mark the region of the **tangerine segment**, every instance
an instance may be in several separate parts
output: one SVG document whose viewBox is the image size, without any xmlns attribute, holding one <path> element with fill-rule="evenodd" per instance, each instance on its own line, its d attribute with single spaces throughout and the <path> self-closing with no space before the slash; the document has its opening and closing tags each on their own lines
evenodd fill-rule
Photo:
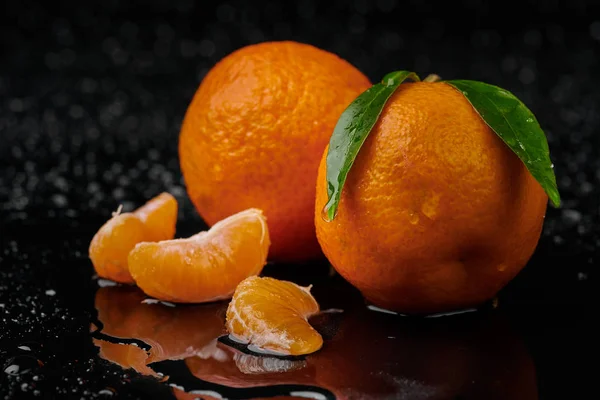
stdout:
<svg viewBox="0 0 600 400">
<path fill-rule="evenodd" d="M 148 230 L 148 241 L 155 241 L 168 240 L 174 238 L 177 216 L 177 212 L 178 206 L 177 201 L 170 193 L 164 192 L 149 201 L 144 205 L 136 210 L 134 213 L 146 226 Z"/>
<path fill-rule="evenodd" d="M 136 216 L 130 213 L 122 213 L 114 216 L 102 226 L 92 239 L 89 249 L 89 256 L 97 273 L 100 277 L 123 283 L 133 283 L 134 281 L 129 272 L 127 262 L 129 252 L 134 248 L 136 244 L 146 240 L 147 236 L 146 228 L 141 220 Z"/>
<path fill-rule="evenodd" d="M 130 272 L 138 286 L 148 295 L 162 300 L 187 303 L 207 302 L 230 297 L 239 283 L 246 278 L 260 273 L 266 262 L 270 241 L 266 219 L 261 210 L 249 209 L 233 215 L 217 223 L 208 231 L 199 233 L 189 238 L 150 243 L 140 243 L 130 252 L 128 261 Z"/>
<path fill-rule="evenodd" d="M 134 248 L 136 244 L 145 241 L 154 241 L 172 239 L 174 235 L 177 216 L 177 202 L 173 196 L 167 193 L 162 193 L 149 201 L 143 206 L 131 213 L 120 213 L 120 209 L 100 228 L 91 241 L 89 249 L 89 256 L 99 277 L 110 279 L 122 283 L 134 283 L 128 268 L 128 254 Z"/>
<path fill-rule="evenodd" d="M 233 337 L 244 342 L 249 343 L 265 350 L 287 355 L 299 355 L 312 353 L 320 349 L 323 343 L 321 335 L 308 323 L 307 318 L 319 311 L 319 305 L 310 293 L 310 287 L 306 288 L 290 282 L 271 278 L 249 277 L 239 284 L 229 305 L 227 312 L 226 328 Z"/>
</svg>

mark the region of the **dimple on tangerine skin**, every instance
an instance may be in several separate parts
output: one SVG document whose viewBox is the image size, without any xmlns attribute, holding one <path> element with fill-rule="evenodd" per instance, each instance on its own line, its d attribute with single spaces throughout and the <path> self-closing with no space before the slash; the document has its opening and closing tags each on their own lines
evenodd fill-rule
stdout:
<svg viewBox="0 0 600 400">
<path fill-rule="evenodd" d="M 291 262 L 315 258 L 322 256 L 315 234 L 313 219 L 315 192 L 314 182 L 320 158 L 339 117 L 352 100 L 370 85 L 369 80 L 353 66 L 332 53 L 304 44 L 292 42 L 268 42 L 242 48 L 224 58 L 206 75 L 187 110 L 180 133 L 179 146 L 180 163 L 189 197 L 204 220 L 211 225 L 232 214 L 251 207 L 262 209 L 269 220 L 272 242 L 269 256 L 271 260 Z"/>
<path fill-rule="evenodd" d="M 327 200 L 326 177 L 326 150 L 322 158 L 318 176 L 315 221 L 318 239 L 325 254 L 337 271 L 362 292 L 369 301 L 381 307 L 406 313 L 426 313 L 447 311 L 476 306 L 491 298 L 523 268 L 535 249 L 541 232 L 547 201 L 547 195 L 519 159 L 483 121 L 462 94 L 446 83 L 403 83 L 386 105 L 380 118 L 360 150 L 342 191 L 337 217 L 331 222 L 325 222 L 320 215 Z"/>
</svg>

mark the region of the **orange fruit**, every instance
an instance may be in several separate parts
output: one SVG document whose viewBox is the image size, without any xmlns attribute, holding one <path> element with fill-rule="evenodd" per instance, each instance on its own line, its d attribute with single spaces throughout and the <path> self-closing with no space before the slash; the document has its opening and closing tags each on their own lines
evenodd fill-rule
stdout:
<svg viewBox="0 0 600 400">
<path fill-rule="evenodd" d="M 312 353 L 320 349 L 323 343 L 321 335 L 308 323 L 307 318 L 319 312 L 319 305 L 310 293 L 310 288 L 301 287 L 291 282 L 265 277 L 249 277 L 239 284 L 229 305 L 227 311 L 226 329 L 235 339 L 255 346 L 262 350 L 288 355 L 299 355 Z"/>
<path fill-rule="evenodd" d="M 485 123 L 461 93 L 445 83 L 403 83 L 387 102 L 377 123 L 364 143 L 349 173 L 341 195 L 337 217 L 329 223 L 320 216 L 327 200 L 326 175 L 326 151 L 322 158 L 318 176 L 315 221 L 318 239 L 324 253 L 337 271 L 360 290 L 369 301 L 381 307 L 407 313 L 430 313 L 476 306 L 492 297 L 523 268 L 534 251 L 541 232 L 547 201 L 545 192 L 519 159 Z"/>
<path fill-rule="evenodd" d="M 258 209 L 249 209 L 231 216 L 217 223 L 208 231 L 199 233 L 189 238 L 157 242 L 148 242 L 140 243 L 130 252 L 128 260 L 129 270 L 137 285 L 148 295 L 162 300 L 186 303 L 208 302 L 231 297 L 238 283 L 250 276 L 259 274 L 265 265 L 270 243 L 269 234 L 265 216 Z"/>
<path fill-rule="evenodd" d="M 270 42 L 244 47 L 227 56 L 211 69 L 202 82 L 188 108 L 182 125 L 179 142 L 180 164 L 190 199 L 205 221 L 211 225 L 232 214 L 251 207 L 262 209 L 268 218 L 273 242 L 269 258 L 279 261 L 296 261 L 318 257 L 321 253 L 315 237 L 313 214 L 315 191 L 314 183 L 320 158 L 339 116 L 355 97 L 371 85 L 369 80 L 358 70 L 336 55 L 309 45 L 292 42 Z"/>
<path fill-rule="evenodd" d="M 100 277 L 123 283 L 134 283 L 128 269 L 127 256 L 136 244 L 145 241 L 154 241 L 172 239 L 174 236 L 177 217 L 177 201 L 173 196 L 167 193 L 162 193 L 132 213 L 113 213 L 113 217 L 100 228 L 91 241 L 89 248 L 89 256 L 97 273 Z"/>
</svg>

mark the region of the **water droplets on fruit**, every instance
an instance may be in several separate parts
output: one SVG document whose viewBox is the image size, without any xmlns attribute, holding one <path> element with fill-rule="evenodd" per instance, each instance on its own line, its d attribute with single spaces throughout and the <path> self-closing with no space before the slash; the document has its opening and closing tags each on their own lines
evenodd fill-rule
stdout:
<svg viewBox="0 0 600 400">
<path fill-rule="evenodd" d="M 408 218 L 409 222 L 413 225 L 416 225 L 419 221 L 420 217 L 419 217 L 418 213 L 414 212 L 415 211 L 410 211 L 408 214 Z"/>
<path fill-rule="evenodd" d="M 326 222 L 330 222 L 334 219 L 332 218 L 330 218 L 329 213 L 329 208 L 330 207 L 326 206 L 322 209 L 321 214 L 321 218 Z M 334 212 L 334 216 L 335 218 L 335 214 Z"/>
</svg>

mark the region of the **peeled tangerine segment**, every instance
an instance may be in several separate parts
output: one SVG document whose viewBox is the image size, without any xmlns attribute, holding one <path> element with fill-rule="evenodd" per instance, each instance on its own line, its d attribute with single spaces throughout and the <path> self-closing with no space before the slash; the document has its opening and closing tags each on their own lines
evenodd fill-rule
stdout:
<svg viewBox="0 0 600 400">
<path fill-rule="evenodd" d="M 310 288 L 302 287 L 291 282 L 265 277 L 250 277 L 239 284 L 228 307 L 226 327 L 234 339 L 253 345 L 263 350 L 286 355 L 299 355 L 312 353 L 320 349 L 323 343 L 322 337 L 307 321 L 308 317 L 319 312 L 319 305 L 310 293 Z"/>
<path fill-rule="evenodd" d="M 172 302 L 193 303 L 207 302 L 231 297 L 237 285 L 247 277 L 259 274 L 266 263 L 270 241 L 266 219 L 261 210 L 249 209 L 233 215 L 217 223 L 208 231 L 199 233 L 186 239 L 180 239 L 151 243 L 139 243 L 129 254 L 129 270 L 137 285 L 148 295 L 158 299 Z"/>
<path fill-rule="evenodd" d="M 128 254 L 139 243 L 145 241 L 155 241 L 173 239 L 177 217 L 177 200 L 168 193 L 162 193 L 149 201 L 143 206 L 131 213 L 122 213 L 118 212 L 100 228 L 91 241 L 89 249 L 89 256 L 97 273 L 100 277 L 123 283 L 134 283 L 128 268 Z"/>
</svg>

